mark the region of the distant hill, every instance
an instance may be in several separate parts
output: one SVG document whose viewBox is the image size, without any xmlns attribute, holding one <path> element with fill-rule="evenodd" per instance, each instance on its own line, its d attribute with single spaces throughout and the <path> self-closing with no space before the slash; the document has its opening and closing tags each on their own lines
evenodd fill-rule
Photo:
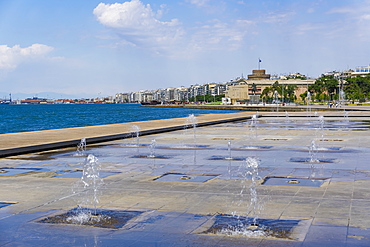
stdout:
<svg viewBox="0 0 370 247">
<path fill-rule="evenodd" d="M 23 99 L 36 97 L 40 98 L 53 99 L 71 99 L 92 98 L 96 98 L 97 96 L 85 94 L 86 95 L 76 95 L 59 93 L 51 92 L 40 92 L 38 93 L 11 93 L 12 95 L 12 99 L 15 100 L 21 100 Z M 0 99 L 9 99 L 9 92 L 0 92 Z"/>
</svg>

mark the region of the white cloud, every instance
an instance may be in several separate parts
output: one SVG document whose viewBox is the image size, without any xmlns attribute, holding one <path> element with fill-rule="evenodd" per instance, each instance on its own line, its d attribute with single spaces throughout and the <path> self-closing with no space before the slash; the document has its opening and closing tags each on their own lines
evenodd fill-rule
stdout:
<svg viewBox="0 0 370 247">
<path fill-rule="evenodd" d="M 107 27 L 112 28 L 124 40 L 134 45 L 160 52 L 161 50 L 165 50 L 179 39 L 184 33 L 180 22 L 176 19 L 166 22 L 156 19 L 161 16 L 163 12 L 160 9 L 157 13 L 153 12 L 149 4 L 145 5 L 140 0 L 132 0 L 131 2 L 108 4 L 100 3 L 93 11 L 99 22 Z"/>
<path fill-rule="evenodd" d="M 162 55 L 173 57 L 189 57 L 201 51 L 214 50 L 228 50 L 235 49 L 241 45 L 244 38 L 253 23 L 247 20 L 232 20 L 225 22 L 218 20 L 212 20 L 205 23 L 197 23 L 196 26 L 186 28 L 177 18 L 167 22 L 158 20 L 163 14 L 164 5 L 159 11 L 154 12 L 149 4 L 145 5 L 139 0 L 133 0 L 129 2 L 110 4 L 101 3 L 95 8 L 93 12 L 99 22 L 114 31 L 121 41 L 116 43 L 130 44 L 142 49 L 150 50 Z M 199 0 L 192 0 L 191 3 L 199 6 L 205 4 L 209 1 Z"/>
<path fill-rule="evenodd" d="M 263 16 L 262 20 L 261 18 L 262 22 L 274 24 L 283 24 L 288 22 L 293 18 L 291 17 L 295 16 L 295 12 L 293 11 L 286 11 L 288 12 L 278 13 L 270 13 L 265 16 Z"/>
<path fill-rule="evenodd" d="M 351 19 L 359 21 L 366 21 L 366 23 L 369 19 L 370 13 L 370 0 L 366 0 L 355 4 L 341 7 L 337 7 L 332 9 L 327 13 L 332 14 L 345 14 L 348 19 Z"/>
<path fill-rule="evenodd" d="M 52 51 L 53 47 L 41 44 L 34 44 L 30 46 L 25 48 L 21 48 L 18 44 L 12 47 L 5 45 L 0 45 L 0 69 L 12 70 L 16 68 L 20 64 L 27 61 L 34 59 L 41 58 Z"/>
<path fill-rule="evenodd" d="M 310 14 L 315 13 L 315 9 L 311 7 L 312 8 L 308 8 L 307 10 L 307 14 L 308 13 Z"/>
<path fill-rule="evenodd" d="M 328 31 L 323 25 L 315 23 L 306 23 L 296 26 L 295 31 L 296 34 L 304 35 L 305 34 L 310 34 L 314 35 L 313 31 L 314 32 L 318 31 L 321 32 L 325 31 L 328 32 Z"/>
<path fill-rule="evenodd" d="M 353 39 L 359 38 L 364 41 L 370 41 L 370 0 L 365 0 L 363 1 L 357 2 L 350 5 L 339 7 L 334 8 L 327 12 L 327 14 L 342 14 L 341 21 L 337 26 L 339 30 L 344 33 L 344 32 L 348 34 L 348 36 L 353 35 Z"/>
<path fill-rule="evenodd" d="M 226 23 L 219 20 L 212 20 L 205 25 L 198 27 L 195 32 L 192 38 L 191 45 L 194 50 L 220 50 L 220 46 L 224 50 L 234 50 L 240 47 L 248 31 L 250 26 L 254 24 L 252 21 L 244 20 L 237 20 L 231 24 Z"/>
<path fill-rule="evenodd" d="M 186 1 L 197 6 L 198 7 L 203 7 L 207 6 L 207 5 L 209 1 L 210 0 L 188 0 Z"/>
</svg>

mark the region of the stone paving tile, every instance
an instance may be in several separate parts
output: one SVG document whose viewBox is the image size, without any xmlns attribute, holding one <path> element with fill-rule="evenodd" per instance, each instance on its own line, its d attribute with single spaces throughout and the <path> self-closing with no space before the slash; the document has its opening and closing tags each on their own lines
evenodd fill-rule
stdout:
<svg viewBox="0 0 370 247">
<path fill-rule="evenodd" d="M 324 195 L 326 191 L 326 187 L 320 187 L 316 188 L 308 187 L 301 187 L 297 193 L 296 194 L 297 197 L 315 198 L 323 198 Z"/>
<path fill-rule="evenodd" d="M 370 220 L 361 213 L 362 214 L 351 214 L 349 224 L 349 226 L 357 227 L 363 229 L 365 229 L 370 228 Z"/>
<path fill-rule="evenodd" d="M 334 206 L 329 206 L 325 207 L 320 205 L 316 212 L 316 217 L 323 218 L 348 218 L 349 216 L 349 212 L 350 212 L 349 208 L 341 208 Z"/>
<path fill-rule="evenodd" d="M 347 238 L 346 243 L 347 246 L 359 246 L 361 247 L 370 246 L 370 230 L 368 229 L 362 229 L 353 227 L 349 227 L 348 230 Z"/>
<path fill-rule="evenodd" d="M 302 246 L 306 247 L 307 246 L 334 246 L 344 246 L 346 245 L 347 233 L 347 226 L 343 227 L 337 226 L 319 226 L 313 225 L 315 226 L 311 226 L 307 234 Z"/>
<path fill-rule="evenodd" d="M 270 191 L 270 195 L 273 196 L 273 195 L 288 196 L 293 196 L 297 195 L 298 191 L 299 191 L 299 187 L 285 186 L 279 186 L 279 188 L 276 188 L 276 186 L 265 185 L 264 187 L 265 187 Z"/>
<path fill-rule="evenodd" d="M 368 199 L 352 199 L 352 207 L 366 208 L 370 208 L 370 198 L 366 198 Z"/>
<path fill-rule="evenodd" d="M 349 222 L 349 218 L 348 217 L 338 218 L 321 218 L 316 216 L 313 220 L 312 225 L 326 226 L 330 226 L 334 225 L 339 226 L 348 226 Z"/>
<path fill-rule="evenodd" d="M 276 247 L 299 247 L 303 244 L 299 241 L 283 241 L 285 240 L 274 241 L 266 239 L 263 239 L 259 245 L 257 246 L 269 247 L 267 246 Z"/>
</svg>

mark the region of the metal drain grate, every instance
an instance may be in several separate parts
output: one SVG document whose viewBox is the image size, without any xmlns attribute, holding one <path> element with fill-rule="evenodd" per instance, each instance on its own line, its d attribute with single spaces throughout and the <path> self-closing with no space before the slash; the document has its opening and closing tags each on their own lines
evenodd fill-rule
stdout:
<svg viewBox="0 0 370 247">
<path fill-rule="evenodd" d="M 269 185 L 288 186 L 295 186 L 314 187 L 320 187 L 324 182 L 328 180 L 328 178 L 307 178 L 287 177 L 266 177 L 263 182 L 262 185 Z"/>
</svg>

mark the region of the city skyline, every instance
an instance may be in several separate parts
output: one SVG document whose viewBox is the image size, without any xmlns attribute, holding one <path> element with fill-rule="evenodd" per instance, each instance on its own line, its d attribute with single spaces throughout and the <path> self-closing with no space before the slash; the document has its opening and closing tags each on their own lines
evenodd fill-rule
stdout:
<svg viewBox="0 0 370 247">
<path fill-rule="evenodd" d="M 225 82 L 243 74 L 247 75 L 253 69 L 257 69 L 261 60 L 261 69 L 265 69 L 271 74 L 286 74 L 298 72 L 314 78 L 328 71 L 341 71 L 369 64 L 370 14 L 370 1 L 366 0 L 273 1 L 260 1 L 186 0 L 176 1 L 162 0 L 102 1 L 89 0 L 73 1 L 45 1 L 5 0 L 0 2 L 0 92 L 31 94 L 46 92 L 75 96 L 80 98 L 112 95 L 116 93 L 172 87 L 188 86 L 198 84 Z"/>
</svg>

